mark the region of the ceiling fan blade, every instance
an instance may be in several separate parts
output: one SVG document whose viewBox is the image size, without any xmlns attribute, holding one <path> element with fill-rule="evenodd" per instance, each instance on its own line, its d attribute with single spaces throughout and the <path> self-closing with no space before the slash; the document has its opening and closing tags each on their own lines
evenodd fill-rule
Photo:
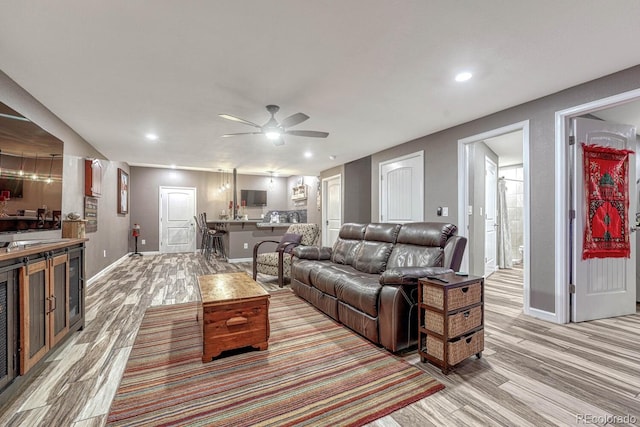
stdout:
<svg viewBox="0 0 640 427">
<path fill-rule="evenodd" d="M 12 115 L 0 113 L 0 117 L 6 118 L 13 119 L 17 120 L 30 122 L 30 120 L 24 117 Z"/>
<path fill-rule="evenodd" d="M 280 138 L 272 140 L 274 146 L 280 146 L 285 144 L 284 140 L 280 137 Z"/>
<path fill-rule="evenodd" d="M 286 118 L 281 121 L 281 126 L 285 128 L 291 127 L 301 123 L 305 121 L 310 117 L 303 113 L 298 113 L 294 114 Z"/>
<path fill-rule="evenodd" d="M 283 133 L 290 135 L 308 137 L 326 138 L 329 134 L 330 133 L 317 131 L 299 130 L 289 130 Z"/>
<path fill-rule="evenodd" d="M 222 135 L 222 137 L 228 137 L 244 135 L 253 135 L 262 134 L 262 132 L 246 132 L 242 133 L 238 133 L 226 134 Z"/>
<path fill-rule="evenodd" d="M 261 128 L 261 126 L 247 120 L 239 118 L 238 117 L 227 114 L 219 114 L 219 117 L 229 120 L 238 122 L 242 123 L 259 128 Z"/>
</svg>

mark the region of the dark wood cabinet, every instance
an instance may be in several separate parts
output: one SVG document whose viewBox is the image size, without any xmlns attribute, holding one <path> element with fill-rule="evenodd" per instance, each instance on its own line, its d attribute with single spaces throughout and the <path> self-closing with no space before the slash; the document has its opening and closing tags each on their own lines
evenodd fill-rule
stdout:
<svg viewBox="0 0 640 427">
<path fill-rule="evenodd" d="M 18 293 L 18 286 L 17 273 L 19 266 L 8 266 L 10 267 L 0 268 L 0 391 L 18 376 L 18 336 L 19 332 L 18 323 L 18 313 L 16 300 Z"/>
<path fill-rule="evenodd" d="M 53 347 L 65 337 L 69 330 L 69 273 L 68 254 L 64 252 L 56 254 L 47 253 L 43 258 L 30 262 L 21 268 L 20 287 L 21 329 L 20 337 L 21 347 L 20 373 L 24 374 L 43 357 Z"/>
<path fill-rule="evenodd" d="M 85 308 L 84 304 L 85 298 L 85 289 L 84 248 L 77 247 L 69 250 L 68 274 L 69 280 L 69 305 L 68 309 L 70 329 L 75 330 L 84 329 Z"/>
<path fill-rule="evenodd" d="M 66 339 L 71 332 L 84 328 L 85 303 L 84 262 L 85 239 L 65 239 L 59 242 L 0 250 L 0 406 L 10 397 L 13 390 L 19 388 L 30 375 L 37 375 L 39 370 L 34 368 L 47 354 Z"/>
<path fill-rule="evenodd" d="M 419 353 L 422 362 L 428 361 L 440 367 L 444 374 L 448 374 L 452 368 L 463 360 L 475 354 L 479 359 L 484 348 L 484 282 L 482 277 L 464 276 L 458 276 L 453 273 L 448 273 L 431 278 L 420 279 L 418 289 Z"/>
</svg>

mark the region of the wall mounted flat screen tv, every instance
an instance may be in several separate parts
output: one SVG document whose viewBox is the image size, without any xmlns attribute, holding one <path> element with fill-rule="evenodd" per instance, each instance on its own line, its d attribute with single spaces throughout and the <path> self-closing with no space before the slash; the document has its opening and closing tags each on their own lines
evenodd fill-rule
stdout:
<svg viewBox="0 0 640 427">
<path fill-rule="evenodd" d="M 263 190 L 241 190 L 241 202 L 238 204 L 242 205 L 242 201 L 245 201 L 247 207 L 261 207 L 267 205 L 267 191 Z"/>
<path fill-rule="evenodd" d="M 0 191 L 10 191 L 10 198 L 14 199 L 23 197 L 23 178 L 6 177 L 2 177 L 0 180 Z"/>
</svg>

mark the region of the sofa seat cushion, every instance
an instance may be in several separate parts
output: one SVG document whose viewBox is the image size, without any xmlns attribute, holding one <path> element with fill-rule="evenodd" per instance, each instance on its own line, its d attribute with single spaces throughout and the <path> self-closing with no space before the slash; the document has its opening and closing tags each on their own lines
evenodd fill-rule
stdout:
<svg viewBox="0 0 640 427">
<path fill-rule="evenodd" d="M 363 312 L 373 317 L 377 317 L 378 313 L 378 299 L 382 286 L 379 282 L 379 275 L 375 274 L 357 273 L 359 274 L 344 275 L 335 284 L 335 290 L 338 300 L 343 302 L 354 308 Z"/>
<path fill-rule="evenodd" d="M 327 268 L 333 265 L 329 260 L 320 261 L 314 260 L 296 259 L 293 264 L 292 273 L 292 278 L 308 285 L 311 285 L 310 275 L 312 271 Z"/>
<path fill-rule="evenodd" d="M 336 284 L 353 274 L 358 272 L 351 266 L 336 264 L 330 264 L 321 268 L 314 269 L 310 271 L 309 279 L 312 286 L 325 293 L 335 297 L 337 296 L 335 288 Z"/>
</svg>

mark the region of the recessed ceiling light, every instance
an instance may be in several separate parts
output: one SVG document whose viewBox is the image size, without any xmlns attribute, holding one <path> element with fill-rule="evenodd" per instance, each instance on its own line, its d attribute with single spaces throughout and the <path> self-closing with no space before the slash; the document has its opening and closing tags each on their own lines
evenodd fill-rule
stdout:
<svg viewBox="0 0 640 427">
<path fill-rule="evenodd" d="M 455 80 L 458 82 L 462 82 L 467 81 L 472 78 L 472 73 L 468 72 L 463 72 L 459 73 L 455 76 Z"/>
<path fill-rule="evenodd" d="M 336 158 L 336 156 L 334 155 L 330 155 L 329 158 L 331 160 L 335 160 Z"/>
<path fill-rule="evenodd" d="M 176 169 L 176 165 L 174 164 L 173 164 L 169 166 L 173 169 Z"/>
<path fill-rule="evenodd" d="M 148 140 L 155 141 L 159 138 L 158 137 L 156 134 L 151 133 L 147 133 L 145 136 Z"/>
<path fill-rule="evenodd" d="M 304 153 L 304 157 L 307 158 L 311 158 L 313 155 L 313 153 L 309 151 L 307 151 Z"/>
</svg>

